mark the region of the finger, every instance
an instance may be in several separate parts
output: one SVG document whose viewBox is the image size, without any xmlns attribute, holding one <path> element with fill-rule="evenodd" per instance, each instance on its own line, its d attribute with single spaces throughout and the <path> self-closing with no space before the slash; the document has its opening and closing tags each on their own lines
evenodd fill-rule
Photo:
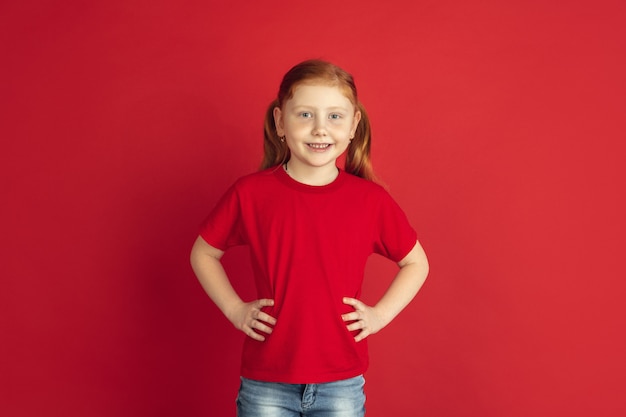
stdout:
<svg viewBox="0 0 626 417">
<path fill-rule="evenodd" d="M 273 306 L 274 304 L 274 300 L 272 299 L 260 299 L 256 301 L 256 306 L 260 308 L 263 307 Z"/>
<path fill-rule="evenodd" d="M 355 342 L 359 342 L 363 340 L 369 336 L 371 334 L 366 330 L 365 329 L 362 331 L 354 338 Z"/>
<path fill-rule="evenodd" d="M 360 303 L 360 301 L 356 299 L 348 297 L 344 297 L 342 301 L 343 301 L 344 304 L 350 305 L 356 308 Z"/>
<path fill-rule="evenodd" d="M 349 331 L 354 331 L 359 330 L 367 328 L 366 327 L 365 323 L 361 320 L 359 320 L 346 326 Z"/>
<path fill-rule="evenodd" d="M 251 324 L 251 326 L 249 326 L 255 330 L 256 330 L 269 334 L 271 334 L 273 330 L 272 328 L 266 325 L 262 322 L 257 320 L 254 320 Z"/>
<path fill-rule="evenodd" d="M 360 313 L 355 311 L 356 312 L 353 312 L 342 315 L 342 319 L 345 321 L 354 321 L 359 320 L 361 319 L 361 315 Z"/>
<path fill-rule="evenodd" d="M 276 324 L 276 319 L 268 314 L 260 311 L 259 312 L 257 315 L 257 320 L 258 320 L 274 325 Z"/>
<path fill-rule="evenodd" d="M 260 341 L 265 341 L 265 337 L 258 333 L 254 331 L 251 327 L 247 327 L 244 333 L 248 336 L 255 340 Z"/>
</svg>

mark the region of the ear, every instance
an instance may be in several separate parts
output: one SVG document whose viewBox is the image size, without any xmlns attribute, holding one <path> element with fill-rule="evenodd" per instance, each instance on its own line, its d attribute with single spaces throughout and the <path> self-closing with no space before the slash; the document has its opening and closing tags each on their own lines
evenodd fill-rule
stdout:
<svg viewBox="0 0 626 417">
<path fill-rule="evenodd" d="M 361 111 L 357 110 L 355 113 L 351 130 L 351 137 L 354 137 L 356 131 L 359 123 L 361 119 Z"/>
<path fill-rule="evenodd" d="M 274 120 L 275 124 L 276 131 L 279 137 L 285 136 L 284 135 L 284 123 L 282 115 L 282 111 L 279 107 L 275 107 L 273 111 Z"/>
</svg>

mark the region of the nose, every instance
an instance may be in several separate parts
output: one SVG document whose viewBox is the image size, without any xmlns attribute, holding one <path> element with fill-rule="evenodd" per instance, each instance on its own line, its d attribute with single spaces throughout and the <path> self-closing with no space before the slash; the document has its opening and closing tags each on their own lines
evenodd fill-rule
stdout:
<svg viewBox="0 0 626 417">
<path fill-rule="evenodd" d="M 326 136 L 327 132 L 326 131 L 325 121 L 324 118 L 316 118 L 312 133 L 315 136 Z"/>
</svg>

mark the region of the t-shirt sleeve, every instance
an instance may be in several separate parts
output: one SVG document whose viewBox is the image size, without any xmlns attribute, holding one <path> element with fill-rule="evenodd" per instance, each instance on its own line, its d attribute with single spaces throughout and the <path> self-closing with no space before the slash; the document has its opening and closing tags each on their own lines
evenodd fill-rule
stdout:
<svg viewBox="0 0 626 417">
<path fill-rule="evenodd" d="M 200 229 L 200 236 L 209 244 L 223 251 L 233 246 L 240 245 L 245 243 L 242 232 L 241 221 L 241 203 L 239 194 L 235 184 L 224 194 L 205 220 Z"/>
<path fill-rule="evenodd" d="M 404 212 L 388 193 L 384 192 L 380 199 L 377 227 L 374 245 L 374 252 L 390 259 L 395 262 L 402 260 L 412 249 L 417 241 L 417 235 Z"/>
</svg>

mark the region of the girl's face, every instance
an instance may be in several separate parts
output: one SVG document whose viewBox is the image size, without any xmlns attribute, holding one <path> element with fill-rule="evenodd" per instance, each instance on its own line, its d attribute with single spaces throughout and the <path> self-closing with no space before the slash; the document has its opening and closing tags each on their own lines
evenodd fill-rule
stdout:
<svg viewBox="0 0 626 417">
<path fill-rule="evenodd" d="M 282 109 L 277 107 L 273 110 L 278 136 L 285 136 L 287 145 L 291 151 L 290 168 L 308 168 L 335 169 L 336 160 L 347 148 L 351 139 L 354 135 L 361 116 L 352 103 L 342 92 L 339 87 L 322 84 L 303 83 L 295 88 L 292 98 L 286 101 Z"/>
</svg>

